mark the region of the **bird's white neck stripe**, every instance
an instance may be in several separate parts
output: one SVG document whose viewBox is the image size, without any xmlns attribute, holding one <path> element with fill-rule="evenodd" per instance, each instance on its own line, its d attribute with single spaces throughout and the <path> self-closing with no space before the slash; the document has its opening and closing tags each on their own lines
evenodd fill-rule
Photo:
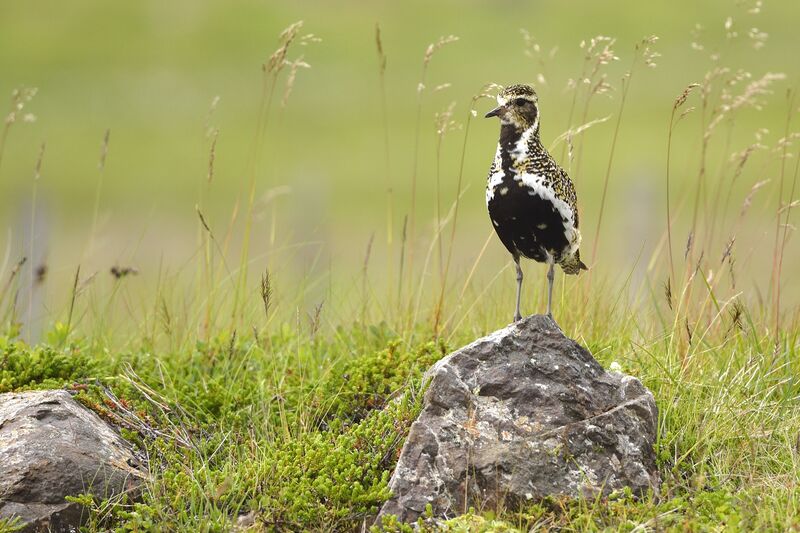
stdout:
<svg viewBox="0 0 800 533">
<path fill-rule="evenodd" d="M 538 127 L 538 116 L 533 125 L 529 128 L 523 131 L 519 138 L 510 152 L 512 158 L 516 161 L 522 160 L 528 157 L 529 153 L 529 148 L 530 142 Z"/>
</svg>

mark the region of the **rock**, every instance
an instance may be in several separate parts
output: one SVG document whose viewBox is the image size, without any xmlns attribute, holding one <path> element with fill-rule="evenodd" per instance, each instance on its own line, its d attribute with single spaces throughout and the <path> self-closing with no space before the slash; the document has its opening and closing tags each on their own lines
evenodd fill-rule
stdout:
<svg viewBox="0 0 800 533">
<path fill-rule="evenodd" d="M 446 518 L 461 514 L 470 507 L 514 509 L 527 501 L 554 495 L 593 497 L 629 486 L 637 496 L 658 488 L 659 480 L 653 448 L 657 425 L 657 408 L 652 394 L 635 377 L 606 372 L 583 347 L 565 336 L 551 318 L 536 314 L 478 340 L 443 358 L 425 373 L 429 381 L 421 414 L 414 422 L 390 482 L 393 497 L 383 505 L 379 516 L 395 515 L 403 522 L 415 521 L 430 503 L 435 516 Z"/>
<path fill-rule="evenodd" d="M 0 394 L 0 520 L 18 518 L 23 532 L 48 531 L 77 531 L 81 521 L 82 507 L 77 504 L 65 501 L 65 496 L 90 492 L 101 499 L 126 492 L 135 493 L 145 476 L 144 468 L 139 465 L 130 445 L 98 416 L 75 401 L 68 392 L 61 389 Z"/>
</svg>

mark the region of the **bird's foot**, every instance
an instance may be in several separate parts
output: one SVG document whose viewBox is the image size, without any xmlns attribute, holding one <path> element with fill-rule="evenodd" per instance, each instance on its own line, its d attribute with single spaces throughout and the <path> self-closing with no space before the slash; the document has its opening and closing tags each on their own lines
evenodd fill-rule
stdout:
<svg viewBox="0 0 800 533">
<path fill-rule="evenodd" d="M 521 320 L 522 318 L 521 314 L 519 313 L 515 313 L 513 320 L 513 322 L 517 322 Z"/>
</svg>

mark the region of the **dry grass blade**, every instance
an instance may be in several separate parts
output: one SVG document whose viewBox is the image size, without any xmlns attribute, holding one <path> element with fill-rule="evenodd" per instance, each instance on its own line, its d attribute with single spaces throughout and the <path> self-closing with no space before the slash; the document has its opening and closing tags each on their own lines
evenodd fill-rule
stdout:
<svg viewBox="0 0 800 533">
<path fill-rule="evenodd" d="M 112 422 L 129 430 L 134 431 L 143 437 L 152 440 L 162 438 L 175 444 L 183 448 L 192 448 L 189 444 L 181 438 L 170 433 L 164 432 L 154 427 L 146 421 L 134 411 L 128 408 L 114 393 L 111 389 L 101 384 L 101 386 L 108 402 L 114 407 L 114 411 L 109 412 L 113 417 Z M 142 466 L 149 467 L 149 463 L 146 463 Z"/>
<path fill-rule="evenodd" d="M 362 294 L 361 319 L 362 323 L 366 323 L 366 316 L 368 308 L 369 296 L 368 290 L 369 286 L 368 269 L 370 259 L 375 236 L 373 232 L 370 236 L 366 249 L 362 267 Z"/>
<path fill-rule="evenodd" d="M 298 71 L 301 68 L 307 69 L 312 67 L 305 61 L 302 55 L 289 63 L 289 73 L 286 81 L 283 98 L 280 106 L 285 107 L 292 92 Z"/>
<path fill-rule="evenodd" d="M 637 62 L 641 57 L 647 67 L 654 68 L 656 65 L 654 59 L 660 55 L 651 49 L 658 38 L 654 36 L 650 36 L 636 44 L 630 68 L 621 79 L 621 98 L 613 133 L 606 171 L 603 182 L 599 211 L 592 248 L 590 264 L 594 264 L 598 247 L 605 210 L 606 200 L 617 143 L 623 115 L 634 73 Z M 613 55 L 610 50 L 613 39 L 606 48 L 605 55 Z M 598 88 L 602 86 L 602 78 L 592 93 L 599 92 Z M 590 285 L 594 273 L 590 271 L 589 275 Z M 604 59 L 598 59 L 599 63 Z M 617 59 L 614 55 L 613 60 Z"/>
<path fill-rule="evenodd" d="M 0 295 L 0 304 L 1 306 L 14 280 L 18 275 L 21 269 L 27 261 L 27 257 L 23 256 L 14 266 L 12 269 Z"/>
<path fill-rule="evenodd" d="M 435 54 L 447 45 L 458 41 L 458 37 L 451 35 L 444 37 L 440 37 L 436 42 L 429 44 L 424 54 L 421 75 L 417 87 L 417 99 L 412 169 L 411 176 L 411 192 L 408 234 L 408 240 L 410 244 L 408 252 L 408 268 L 409 274 L 413 273 L 415 264 L 414 259 L 416 232 L 417 188 L 421 132 L 423 95 L 425 91 L 428 66 Z"/>
<path fill-rule="evenodd" d="M 311 340 L 315 339 L 320 329 L 321 323 L 321 315 L 324 305 L 324 301 L 320 301 L 315 307 L 314 305 L 313 313 L 309 313 L 308 317 L 309 323 L 309 333 Z"/>
<path fill-rule="evenodd" d="M 562 142 L 573 139 L 595 125 L 601 124 L 607 121 L 611 118 L 611 114 L 607 116 L 593 120 L 570 129 L 564 132 L 554 139 L 549 146 L 548 150 L 552 151 Z"/>
<path fill-rule="evenodd" d="M 146 435 L 162 437 L 175 443 L 184 448 L 191 449 L 200 454 L 200 449 L 194 442 L 191 432 L 185 425 L 185 421 L 194 421 L 190 414 L 174 401 L 170 401 L 151 388 L 147 386 L 130 365 L 126 365 L 121 377 L 128 383 L 149 403 L 157 410 L 161 419 L 171 429 L 168 433 L 155 428 L 148 424 L 134 413 L 129 414 L 129 420 L 137 426 Z"/>
<path fill-rule="evenodd" d="M 742 204 L 740 211 L 740 217 L 744 216 L 751 206 L 755 195 L 758 191 L 771 181 L 770 179 L 766 179 L 758 182 L 753 185 L 750 190 L 748 194 L 745 198 Z"/>
<path fill-rule="evenodd" d="M 100 157 L 98 163 L 98 167 L 101 172 L 105 169 L 106 161 L 108 153 L 110 138 L 110 128 L 105 131 L 101 147 L 101 152 Z"/>
<path fill-rule="evenodd" d="M 430 62 L 435 53 L 442 49 L 443 47 L 447 45 L 458 41 L 460 39 L 454 35 L 449 35 L 440 37 L 436 42 L 429 44 L 425 52 L 423 62 L 426 67 Z"/>
<path fill-rule="evenodd" d="M 377 54 L 378 54 L 380 73 L 382 77 L 385 72 L 387 61 L 386 55 L 385 55 L 382 42 L 380 25 L 376 22 L 375 29 L 375 38 Z"/>
<path fill-rule="evenodd" d="M 690 83 L 683 91 L 675 100 L 673 104 L 673 111 L 675 111 L 684 105 L 689 95 L 696 89 L 700 87 L 700 83 Z"/>
<path fill-rule="evenodd" d="M 33 99 L 39 89 L 35 88 L 26 88 L 22 88 L 14 89 L 12 92 L 10 109 L 4 120 L 2 133 L 0 133 L 0 167 L 2 167 L 2 162 L 8 134 L 13 124 L 21 120 L 24 122 L 34 122 L 37 118 L 31 113 L 24 113 L 25 106 Z"/>
<path fill-rule="evenodd" d="M 214 168 L 216 156 L 216 150 L 219 132 L 219 131 L 216 127 L 211 134 L 211 145 L 209 150 L 209 154 L 207 176 L 207 183 L 211 184 L 214 174 Z"/>
<path fill-rule="evenodd" d="M 273 281 L 269 269 L 266 269 L 261 277 L 260 288 L 260 294 L 263 306 L 265 320 L 269 320 L 269 316 L 273 298 Z"/>
<path fill-rule="evenodd" d="M 673 300 L 671 280 L 672 279 L 668 278 L 667 279 L 664 284 L 664 293 L 667 304 L 670 310 L 674 309 L 673 308 Z"/>
<path fill-rule="evenodd" d="M 77 297 L 79 293 L 80 265 L 77 266 L 71 293 L 69 309 L 66 325 L 66 334 L 63 336 L 62 345 L 66 343 L 72 327 L 72 323 Z"/>
</svg>

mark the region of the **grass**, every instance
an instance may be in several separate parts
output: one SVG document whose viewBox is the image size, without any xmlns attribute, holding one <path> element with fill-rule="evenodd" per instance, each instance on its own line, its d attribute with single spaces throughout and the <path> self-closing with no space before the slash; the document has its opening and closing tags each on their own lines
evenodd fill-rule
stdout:
<svg viewBox="0 0 800 533">
<path fill-rule="evenodd" d="M 299 240 L 289 229 L 302 221 L 287 212 L 280 172 L 288 155 L 269 143 L 290 122 L 313 115 L 291 115 L 291 102 L 303 98 L 304 75 L 312 76 L 327 43 L 307 33 L 309 23 L 289 26 L 265 65 L 249 155 L 244 158 L 245 185 L 230 203 L 223 202 L 229 145 L 215 99 L 205 121 L 190 224 L 195 247 L 180 263 L 164 259 L 137 269 L 118 256 L 110 273 L 89 265 L 93 250 L 102 250 L 101 211 L 113 178 L 112 161 L 125 136 L 105 132 L 84 255 L 75 263 L 35 263 L 36 253 L 16 254 L 10 243 L 0 265 L 0 391 L 63 387 L 115 425 L 150 457 L 151 478 L 140 502 L 76 497 L 90 512 L 89 531 L 366 530 L 388 493 L 387 483 L 409 427 L 421 405 L 422 373 L 444 354 L 506 323 L 513 303 L 513 276 L 486 223 L 477 225 L 467 199 L 481 193 L 467 178 L 477 127 L 470 122 L 487 91 L 461 98 L 435 90 L 438 69 L 469 40 L 443 37 L 420 49 L 423 85 L 400 94 L 389 85 L 393 59 L 384 24 L 374 30 L 379 63 L 373 72 L 379 149 L 367 162 L 384 190 L 367 237 L 343 248 L 341 262 L 327 251 L 324 237 Z M 605 367 L 615 362 L 652 389 L 659 407 L 658 465 L 664 482 L 659 493 L 637 500 L 624 492 L 598 501 L 548 499 L 517 510 L 488 508 L 477 500 L 469 513 L 437 525 L 425 518 L 419 527 L 452 531 L 581 530 L 784 530 L 800 528 L 800 335 L 797 286 L 787 267 L 798 254 L 792 240 L 798 166 L 795 89 L 779 73 L 749 73 L 737 66 L 744 47 L 763 46 L 762 34 L 731 30 L 750 26 L 749 13 L 723 24 L 725 35 L 694 42 L 709 70 L 698 78 L 685 79 L 677 69 L 668 72 L 682 84 L 663 102 L 636 88 L 662 67 L 654 39 L 636 40 L 625 70 L 616 69 L 616 41 L 605 37 L 587 40 L 567 91 L 559 92 L 564 73 L 527 33 L 524 40 L 538 68 L 543 101 L 562 101 L 568 111 L 563 146 L 553 148 L 578 185 L 579 201 L 592 215 L 581 218 L 588 255 L 596 261 L 591 275 L 557 282 L 555 311 L 564 332 L 586 345 Z M 666 150 L 651 155 L 666 167 L 654 181 L 667 210 L 634 214 L 636 224 L 658 224 L 651 235 L 626 228 L 618 197 L 636 183 L 619 177 L 631 133 L 640 127 L 639 113 L 645 107 L 662 109 L 657 127 Z M 17 158 L 8 147 L 26 124 L 17 124 L 20 112 L 39 102 L 35 91 L 19 91 L 0 139 L 0 181 Z M 30 233 L 39 225 L 41 188 L 59 159 L 39 142 L 32 165 Z M 396 144 L 390 105 L 408 99 L 410 138 Z M 543 308 L 544 279 L 526 282 L 526 309 Z M 631 261 L 619 261 L 620 234 L 629 235 L 635 249 Z M 48 323 L 39 342 L 29 342 L 37 319 Z M 60 281 L 60 290 L 46 284 L 48 276 Z M 387 521 L 387 531 L 408 529 Z M 385 216 L 386 234 L 375 229 Z"/>
<path fill-rule="evenodd" d="M 158 526 L 179 530 L 228 530 L 244 517 L 252 516 L 256 529 L 352 530 L 369 521 L 387 495 L 386 484 L 405 434 L 418 408 L 421 372 L 450 349 L 449 345 L 409 347 L 389 328 L 356 326 L 315 338 L 286 326 L 268 337 L 234 338 L 223 336 L 172 351 L 93 352 L 85 343 L 74 341 L 61 350 L 44 346 L 33 349 L 18 341 L 0 338 L 0 391 L 59 386 L 79 391 L 79 399 L 125 429 L 125 434 L 149 452 L 153 477 L 140 504 L 121 501 L 85 501 L 92 512 L 92 529 L 116 528 L 146 530 Z M 603 364 L 619 363 L 625 371 L 640 377 L 656 396 L 660 411 L 659 439 L 656 449 L 664 483 L 659 496 L 637 501 L 623 494 L 609 501 L 546 501 L 515 512 L 483 508 L 452 522 L 455 530 L 472 520 L 501 521 L 514 528 L 614 529 L 675 528 L 783 529 L 797 526 L 800 515 L 797 436 L 800 432 L 797 334 L 783 334 L 777 347 L 772 335 L 759 335 L 744 315 L 739 326 L 726 314 L 722 327 L 705 337 L 688 356 L 688 364 L 668 351 L 669 339 L 649 335 L 629 322 L 613 322 L 610 336 L 593 335 L 587 343 Z M 110 399 L 116 398 L 139 416 L 131 417 Z M 454 346 L 470 339 L 455 338 Z M 60 342 L 56 332 L 50 342 Z"/>
</svg>

